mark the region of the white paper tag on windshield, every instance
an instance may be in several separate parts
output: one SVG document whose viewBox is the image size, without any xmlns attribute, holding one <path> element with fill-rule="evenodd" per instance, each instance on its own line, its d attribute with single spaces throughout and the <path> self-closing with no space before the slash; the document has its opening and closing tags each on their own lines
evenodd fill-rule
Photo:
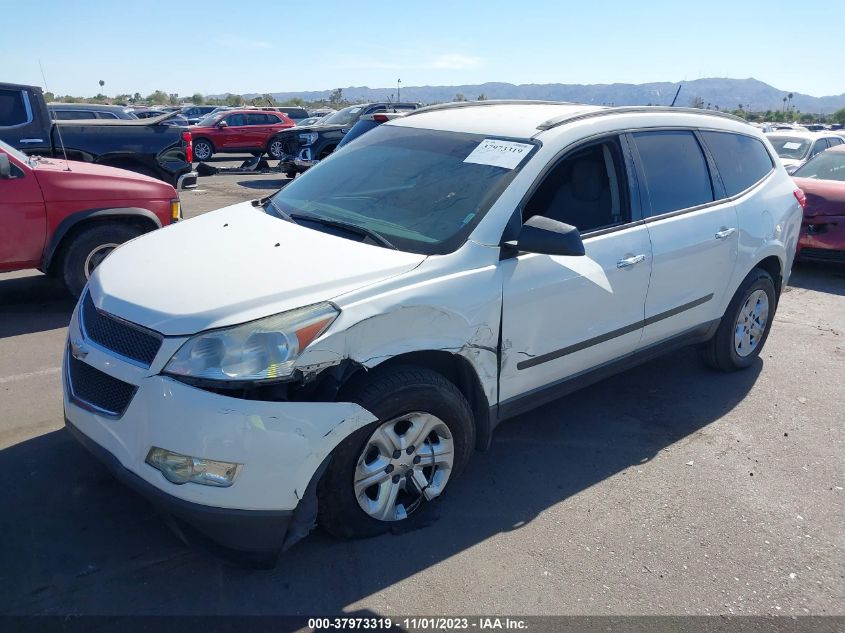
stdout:
<svg viewBox="0 0 845 633">
<path fill-rule="evenodd" d="M 534 145 L 494 139 L 484 139 L 467 157 L 463 162 L 501 167 L 513 170 L 530 151 Z"/>
<path fill-rule="evenodd" d="M 783 146 L 784 149 L 799 149 L 801 146 L 801 144 L 796 142 L 786 142 Z"/>
</svg>

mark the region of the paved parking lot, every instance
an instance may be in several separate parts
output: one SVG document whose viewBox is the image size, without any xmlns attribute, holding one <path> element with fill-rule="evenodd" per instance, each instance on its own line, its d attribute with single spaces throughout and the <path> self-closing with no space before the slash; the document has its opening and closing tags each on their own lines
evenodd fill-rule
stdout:
<svg viewBox="0 0 845 633">
<path fill-rule="evenodd" d="M 845 614 L 845 451 L 843 425 L 845 405 L 845 268 L 799 265 L 783 298 L 763 357 L 748 371 L 728 376 L 704 369 L 691 349 L 672 354 L 501 425 L 490 452 L 476 455 L 463 477 L 436 508 L 440 518 L 419 531 L 347 543 L 316 533 L 287 553 L 273 571 L 243 570 L 180 543 L 146 502 L 114 481 L 63 429 L 59 365 L 72 302 L 58 284 L 35 272 L 0 275 L 0 546 L 0 614 L 301 614 L 355 612 L 393 616 L 413 614 Z M 285 178 L 223 175 L 201 179 L 199 189 L 182 195 L 186 217 L 273 191 Z"/>
</svg>

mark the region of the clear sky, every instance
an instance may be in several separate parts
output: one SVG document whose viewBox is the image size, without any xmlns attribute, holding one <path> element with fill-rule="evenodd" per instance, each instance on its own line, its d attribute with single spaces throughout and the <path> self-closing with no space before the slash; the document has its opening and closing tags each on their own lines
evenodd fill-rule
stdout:
<svg viewBox="0 0 845 633">
<path fill-rule="evenodd" d="M 842 0 L 805 0 L 794 2 L 747 0 L 670 1 L 530 0 L 502 2 L 496 0 L 354 1 L 286 2 L 278 0 L 93 0 L 71 1 L 0 0 L 0 80 L 43 85 L 38 62 L 43 64 L 50 91 L 87 97 L 100 91 L 98 80 L 105 81 L 105 94 L 163 91 L 180 95 L 315 90 L 352 86 L 392 87 L 400 77 L 403 85 L 453 85 L 499 81 L 515 83 L 631 83 L 690 80 L 703 77 L 756 78 L 782 89 L 818 96 L 845 93 L 845 26 Z"/>
</svg>

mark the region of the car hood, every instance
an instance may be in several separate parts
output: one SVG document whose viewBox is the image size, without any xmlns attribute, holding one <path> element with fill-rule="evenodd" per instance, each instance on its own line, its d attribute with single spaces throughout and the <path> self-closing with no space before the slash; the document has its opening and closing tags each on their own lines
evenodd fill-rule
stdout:
<svg viewBox="0 0 845 633">
<path fill-rule="evenodd" d="M 313 125 L 292 127 L 282 131 L 278 134 L 298 134 L 311 131 L 323 132 L 332 131 L 343 130 L 343 129 L 347 130 L 351 128 L 353 124 L 339 125 Z"/>
<path fill-rule="evenodd" d="M 122 169 L 78 161 L 69 161 L 47 158 L 36 158 L 34 172 L 46 202 L 102 202 L 126 200 L 151 199 L 172 199 L 178 197 L 175 189 L 170 185 L 154 178 Z"/>
<path fill-rule="evenodd" d="M 827 180 L 797 177 L 793 179 L 797 186 L 804 191 L 807 201 L 807 206 L 803 214 L 808 217 L 821 216 L 845 216 L 845 182 L 841 181 Z"/>
<path fill-rule="evenodd" d="M 188 335 L 212 328 L 233 325 L 334 298 L 347 292 L 408 272 L 424 261 L 425 256 L 369 245 L 306 228 L 267 214 L 247 201 L 140 236 L 117 249 L 94 271 L 89 286 L 94 305 L 108 313 L 168 335 Z"/>
</svg>

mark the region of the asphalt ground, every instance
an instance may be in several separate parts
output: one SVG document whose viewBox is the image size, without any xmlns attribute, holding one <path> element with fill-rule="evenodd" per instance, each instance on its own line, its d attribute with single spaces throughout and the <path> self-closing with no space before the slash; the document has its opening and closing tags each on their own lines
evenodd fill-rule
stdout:
<svg viewBox="0 0 845 633">
<path fill-rule="evenodd" d="M 73 302 L 58 283 L 32 270 L 0 276 L 0 614 L 376 614 L 380 615 L 541 614 L 597 615 L 668 614 L 845 615 L 845 413 L 845 268 L 799 264 L 781 303 L 762 357 L 747 371 L 726 376 L 704 368 L 690 348 L 664 357 L 502 424 L 489 452 L 476 454 L 467 470 L 435 508 L 436 520 L 421 530 L 353 542 L 339 541 L 317 531 L 285 554 L 273 571 L 246 570 L 179 541 L 147 502 L 115 481 L 63 428 L 59 365 Z M 181 194 L 186 218 L 232 203 L 266 195 L 286 181 L 277 174 L 261 176 L 221 175 L 201 179 L 198 189 Z"/>
</svg>

